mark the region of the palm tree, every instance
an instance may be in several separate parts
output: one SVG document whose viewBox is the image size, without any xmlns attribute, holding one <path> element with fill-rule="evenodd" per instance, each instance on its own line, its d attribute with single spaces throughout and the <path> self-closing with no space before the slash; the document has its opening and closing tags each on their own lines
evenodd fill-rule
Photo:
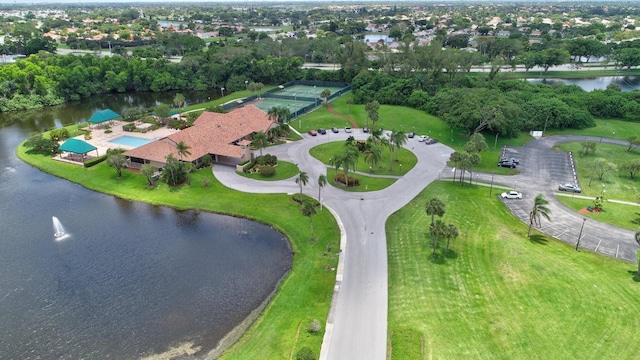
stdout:
<svg viewBox="0 0 640 360">
<path fill-rule="evenodd" d="M 354 102 L 353 98 L 351 97 L 347 99 L 346 102 L 349 106 L 349 112 L 351 112 L 351 107 Z"/>
<path fill-rule="evenodd" d="M 393 158 L 392 153 L 393 155 L 394 144 L 391 140 L 386 138 L 387 137 L 381 137 L 380 139 L 380 143 L 384 146 L 385 146 L 389 149 L 390 159 L 390 164 L 389 171 L 391 172 L 393 170 L 392 165 Z"/>
<path fill-rule="evenodd" d="M 183 156 L 190 155 L 192 154 L 189 152 L 190 146 L 186 145 L 183 141 L 181 141 L 176 144 L 176 148 L 181 161 L 183 160 Z"/>
<path fill-rule="evenodd" d="M 347 145 L 343 151 L 339 153 L 335 154 L 331 160 L 331 165 L 335 166 L 337 172 L 340 167 L 343 168 L 345 180 L 347 186 L 349 185 L 348 176 L 349 170 L 355 167 L 357 163 L 359 155 L 359 149 L 354 145 Z"/>
<path fill-rule="evenodd" d="M 262 149 L 268 145 L 268 140 L 266 134 L 261 131 L 254 134 L 253 139 L 253 145 L 257 147 L 260 151 L 260 156 L 262 157 L 263 156 Z"/>
<path fill-rule="evenodd" d="M 433 247 L 432 258 L 435 254 L 435 252 L 438 246 L 438 242 L 439 238 L 445 236 L 447 231 L 447 227 L 443 221 L 442 220 L 438 220 L 431 226 L 430 227 L 430 235 L 432 236 L 433 240 Z"/>
<path fill-rule="evenodd" d="M 398 158 L 399 148 L 406 144 L 407 140 L 406 134 L 401 130 L 399 131 L 393 130 L 390 136 L 390 140 L 394 143 L 396 150 L 396 161 L 398 161 Z"/>
<path fill-rule="evenodd" d="M 372 143 L 365 151 L 364 153 L 365 161 L 370 164 L 370 172 L 372 172 L 374 167 L 378 164 L 377 163 L 381 161 L 382 152 L 381 151 L 380 147 Z"/>
<path fill-rule="evenodd" d="M 177 93 L 174 98 L 173 101 L 174 105 L 178 106 L 180 119 L 182 119 L 182 114 L 181 116 L 182 111 L 182 107 L 186 100 L 184 95 L 180 93 Z"/>
<path fill-rule="evenodd" d="M 450 155 L 450 161 L 454 162 L 454 173 L 453 182 L 455 182 L 456 174 L 458 166 L 458 165 L 461 161 L 463 157 L 461 153 L 456 151 Z"/>
<path fill-rule="evenodd" d="M 551 222 L 550 216 L 551 210 L 547 206 L 549 203 L 542 194 L 538 194 L 534 200 L 534 204 L 531 211 L 529 215 L 530 219 L 530 223 L 527 236 L 530 237 L 531 228 L 534 222 L 540 227 L 540 218 L 541 216 Z"/>
<path fill-rule="evenodd" d="M 372 122 L 372 132 L 375 128 L 375 123 L 378 119 L 379 117 L 378 110 L 380 105 L 378 101 L 375 100 L 370 102 L 365 105 L 365 110 L 367 113 L 367 123 L 366 125 L 368 128 L 369 122 L 370 119 Z"/>
<path fill-rule="evenodd" d="M 303 185 L 307 185 L 309 178 L 307 173 L 303 171 L 301 171 L 300 170 L 299 175 L 295 180 L 298 185 L 299 183 L 300 189 L 300 201 L 302 204 L 303 197 L 302 193 Z"/>
<path fill-rule="evenodd" d="M 427 201 L 425 208 L 426 213 L 431 216 L 431 222 L 430 226 L 434 226 L 434 218 L 436 215 L 440 217 L 444 216 L 445 210 L 445 205 L 443 201 L 439 199 L 434 197 Z"/>
<path fill-rule="evenodd" d="M 272 107 L 267 111 L 268 117 L 271 121 L 277 122 L 279 118 L 279 111 L 278 107 Z"/>
<path fill-rule="evenodd" d="M 320 203 L 320 208 L 322 211 L 322 204 L 321 191 L 323 187 L 327 185 L 328 181 L 326 175 L 322 174 L 318 177 L 319 194 L 318 199 L 318 200 Z"/>
<path fill-rule="evenodd" d="M 311 233 L 311 237 L 312 241 L 315 238 L 314 233 L 313 227 L 312 216 L 316 214 L 316 207 L 314 202 L 309 199 L 306 199 L 306 200 L 302 202 L 302 206 L 301 211 L 304 216 L 308 216 L 310 220 Z"/>
<path fill-rule="evenodd" d="M 446 250 L 448 253 L 449 247 L 450 239 L 456 239 L 459 235 L 459 231 L 457 227 L 453 224 L 448 224 L 447 229 L 446 235 L 447 241 Z"/>
</svg>

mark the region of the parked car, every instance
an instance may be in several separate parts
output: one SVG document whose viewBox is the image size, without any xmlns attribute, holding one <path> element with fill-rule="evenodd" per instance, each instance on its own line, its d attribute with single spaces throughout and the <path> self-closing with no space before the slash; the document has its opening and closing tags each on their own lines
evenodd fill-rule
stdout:
<svg viewBox="0 0 640 360">
<path fill-rule="evenodd" d="M 369 131 L 369 129 L 366 125 L 363 129 L 364 134 L 365 133 L 368 133 Z"/>
<path fill-rule="evenodd" d="M 504 199 L 522 199 L 522 193 L 520 193 L 516 191 L 508 191 L 510 192 L 505 192 L 501 194 L 501 198 Z"/>
<path fill-rule="evenodd" d="M 429 145 L 433 144 L 438 143 L 438 140 L 434 138 L 429 138 L 425 140 L 425 144 Z"/>
<path fill-rule="evenodd" d="M 420 135 L 419 137 L 418 135 L 418 140 L 419 142 L 423 142 L 427 140 L 429 137 L 425 135 Z"/>
<path fill-rule="evenodd" d="M 345 127 L 345 132 L 347 133 L 351 133 L 352 131 L 351 127 Z"/>
<path fill-rule="evenodd" d="M 513 158 L 503 158 L 499 161 L 502 162 L 508 162 L 510 161 L 517 165 L 519 165 L 519 159 Z"/>
<path fill-rule="evenodd" d="M 331 131 L 334 133 L 339 133 L 339 132 L 338 128 L 334 127 L 332 127 Z"/>
<path fill-rule="evenodd" d="M 409 132 L 407 135 L 408 138 L 414 138 L 415 134 L 414 132 Z"/>
<path fill-rule="evenodd" d="M 509 160 L 509 161 L 502 162 L 498 162 L 498 167 L 505 167 L 512 168 L 516 168 L 516 164 L 513 162 Z"/>
<path fill-rule="evenodd" d="M 563 184 L 559 185 L 559 190 L 561 191 L 565 191 L 577 193 L 581 193 L 582 191 L 580 187 L 576 185 L 566 183 L 568 184 Z"/>
<path fill-rule="evenodd" d="M 314 130 L 310 130 L 309 129 L 308 134 L 312 136 L 316 136 L 317 134 L 318 133 Z"/>
<path fill-rule="evenodd" d="M 323 128 L 321 128 L 317 130 L 318 133 L 324 135 L 326 134 L 326 130 Z"/>
</svg>

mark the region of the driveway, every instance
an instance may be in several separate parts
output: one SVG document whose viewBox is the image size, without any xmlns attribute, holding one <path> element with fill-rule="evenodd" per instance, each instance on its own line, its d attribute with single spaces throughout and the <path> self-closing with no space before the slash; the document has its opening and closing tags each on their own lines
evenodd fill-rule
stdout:
<svg viewBox="0 0 640 360">
<path fill-rule="evenodd" d="M 342 230 L 342 254 L 337 272 L 335 289 L 320 357 L 321 359 L 384 360 L 386 356 L 387 332 L 388 285 L 387 280 L 387 256 L 385 226 L 387 217 L 407 204 L 427 185 L 438 177 L 453 150 L 441 144 L 426 145 L 410 138 L 405 147 L 411 149 L 418 158 L 417 166 L 391 186 L 383 190 L 370 192 L 346 192 L 331 186 L 324 187 L 322 191 L 322 201 L 334 214 Z M 324 142 L 345 140 L 350 135 L 363 140 L 369 135 L 355 128 L 353 133 L 326 134 L 314 137 L 304 134 L 304 140 L 267 148 L 268 152 L 282 160 L 293 162 L 309 175 L 309 184 L 302 189 L 305 194 L 316 197 L 318 193 L 317 178 L 322 174 L 326 174 L 326 166 L 309 155 L 309 149 Z M 243 191 L 259 193 L 272 192 L 296 193 L 300 190 L 293 178 L 281 181 L 263 182 L 236 176 L 234 167 L 214 165 L 213 174 L 226 186 Z"/>
</svg>

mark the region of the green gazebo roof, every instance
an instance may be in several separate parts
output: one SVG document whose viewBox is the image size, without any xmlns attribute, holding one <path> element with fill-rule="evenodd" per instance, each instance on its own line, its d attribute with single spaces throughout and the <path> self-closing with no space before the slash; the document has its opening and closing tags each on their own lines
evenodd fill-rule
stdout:
<svg viewBox="0 0 640 360">
<path fill-rule="evenodd" d="M 121 116 L 115 112 L 110 109 L 106 109 L 104 110 L 98 111 L 91 116 L 91 118 L 89 118 L 88 122 L 93 123 L 100 123 L 118 118 L 122 117 Z"/>
<path fill-rule="evenodd" d="M 78 139 L 70 138 L 62 144 L 59 148 L 59 150 L 70 152 L 78 154 L 85 154 L 89 152 L 97 149 L 96 147 L 84 141 Z"/>
</svg>

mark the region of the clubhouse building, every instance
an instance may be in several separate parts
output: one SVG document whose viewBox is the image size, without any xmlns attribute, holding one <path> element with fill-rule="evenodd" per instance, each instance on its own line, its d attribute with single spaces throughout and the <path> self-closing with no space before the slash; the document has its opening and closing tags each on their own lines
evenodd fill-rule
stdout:
<svg viewBox="0 0 640 360">
<path fill-rule="evenodd" d="M 193 126 L 147 144 L 125 152 L 124 155 L 130 158 L 130 167 L 139 168 L 144 164 L 151 163 L 158 169 L 165 166 L 167 156 L 172 154 L 174 158 L 190 162 L 196 165 L 201 164 L 203 156 L 210 155 L 214 162 L 232 165 L 251 159 L 252 155 L 250 145 L 254 134 L 261 132 L 267 133 L 270 129 L 279 126 L 270 119 L 267 113 L 252 105 L 247 105 L 225 114 L 209 112 L 203 112 L 195 121 Z M 179 156 L 176 145 L 181 142 L 188 146 L 190 154 Z"/>
</svg>

